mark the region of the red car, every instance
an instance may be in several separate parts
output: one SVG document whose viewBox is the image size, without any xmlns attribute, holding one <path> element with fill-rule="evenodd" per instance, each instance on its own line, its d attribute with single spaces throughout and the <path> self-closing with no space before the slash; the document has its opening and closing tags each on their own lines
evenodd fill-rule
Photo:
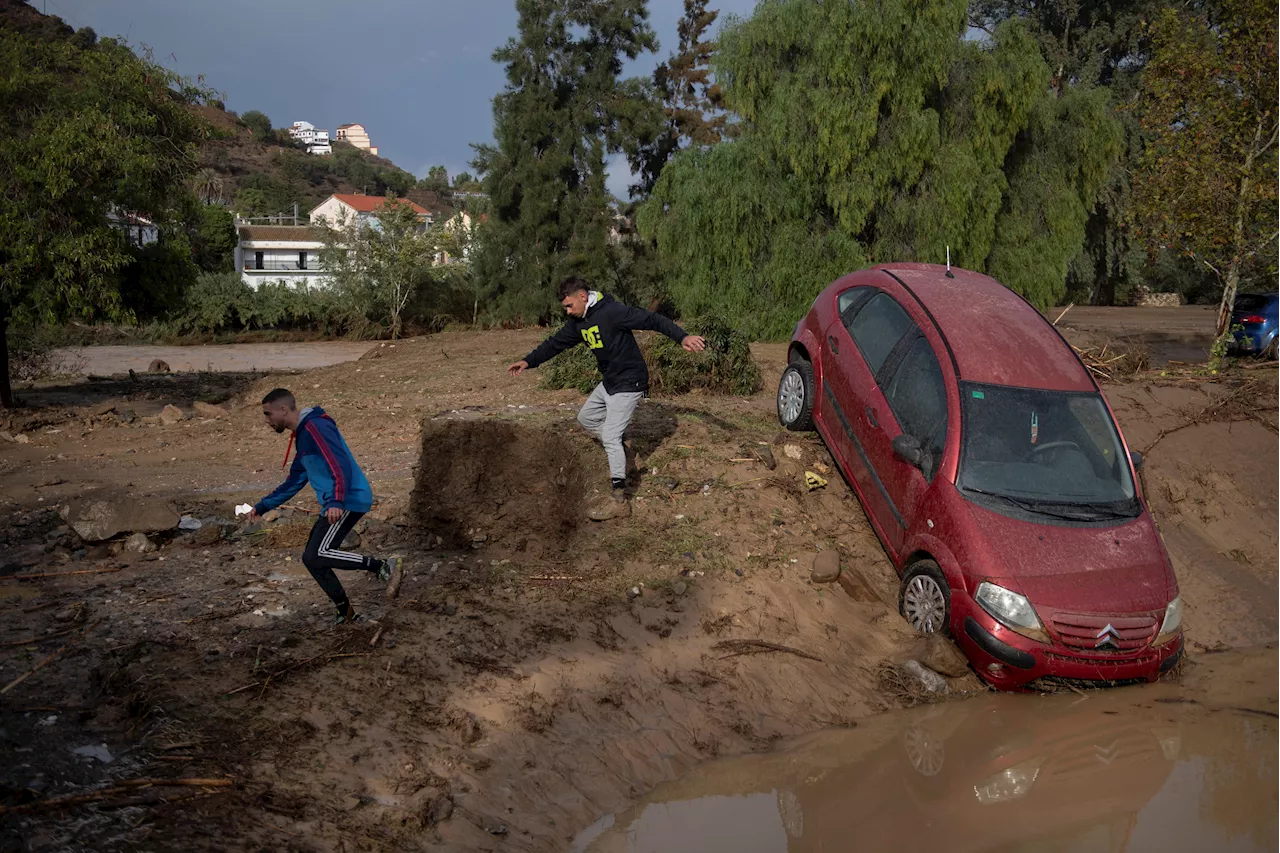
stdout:
<svg viewBox="0 0 1280 853">
<path fill-rule="evenodd" d="M 1022 298 L 986 275 L 936 265 L 890 264 L 850 274 L 827 287 L 795 329 L 777 396 L 778 419 L 790 430 L 817 429 L 860 501 L 901 578 L 900 610 L 918 631 L 949 633 L 985 680 L 1002 689 L 1037 688 L 1039 679 L 1117 683 L 1156 679 L 1176 664 L 1182 652 L 1181 605 L 1175 574 L 1135 477 L 1142 457 L 1128 451 L 1108 405 L 1088 369 L 1050 323 Z"/>
</svg>

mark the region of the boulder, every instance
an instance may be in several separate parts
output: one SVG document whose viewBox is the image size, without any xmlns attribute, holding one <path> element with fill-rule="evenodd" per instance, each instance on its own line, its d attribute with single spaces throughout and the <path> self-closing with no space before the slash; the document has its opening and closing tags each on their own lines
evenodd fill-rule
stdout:
<svg viewBox="0 0 1280 853">
<path fill-rule="evenodd" d="M 60 515 L 80 538 L 88 542 L 102 542 L 122 534 L 162 532 L 176 528 L 179 522 L 179 514 L 167 503 L 159 499 L 133 496 L 118 490 L 109 489 L 89 493 L 73 499 L 60 509 Z"/>
<path fill-rule="evenodd" d="M 841 570 L 839 553 L 833 550 L 828 550 L 820 553 L 814 558 L 810 579 L 815 583 L 828 583 L 836 581 L 839 577 Z"/>
<path fill-rule="evenodd" d="M 154 359 L 149 363 L 148 372 L 153 373 L 170 373 L 170 366 L 164 361 L 160 359 Z"/>
<path fill-rule="evenodd" d="M 902 665 L 903 670 L 918 679 L 925 691 L 931 693 L 944 693 L 948 691 L 948 684 L 944 678 L 915 659 L 905 661 Z"/>
<path fill-rule="evenodd" d="M 184 413 L 178 408 L 171 404 L 167 404 L 158 416 L 161 423 L 167 425 L 171 425 L 182 421 L 185 417 Z"/>
<path fill-rule="evenodd" d="M 216 419 L 226 417 L 228 413 L 221 407 L 201 401 L 195 401 L 192 407 L 195 413 L 203 417 Z"/>
</svg>

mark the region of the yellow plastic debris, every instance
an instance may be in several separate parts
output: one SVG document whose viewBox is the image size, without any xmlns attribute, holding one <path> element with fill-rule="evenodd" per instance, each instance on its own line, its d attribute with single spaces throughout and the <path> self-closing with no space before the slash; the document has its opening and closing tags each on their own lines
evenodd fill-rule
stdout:
<svg viewBox="0 0 1280 853">
<path fill-rule="evenodd" d="M 810 491 L 827 486 L 827 480 L 812 471 L 805 471 L 805 481 Z"/>
</svg>

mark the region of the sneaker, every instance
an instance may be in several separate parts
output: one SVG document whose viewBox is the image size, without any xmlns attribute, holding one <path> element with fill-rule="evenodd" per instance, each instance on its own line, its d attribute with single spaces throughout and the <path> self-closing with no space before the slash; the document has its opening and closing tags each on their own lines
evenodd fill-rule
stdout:
<svg viewBox="0 0 1280 853">
<path fill-rule="evenodd" d="M 383 564 L 387 582 L 386 593 L 389 598 L 395 598 L 398 594 L 400 586 L 403 580 L 403 557 L 399 555 L 394 555 Z M 379 577 L 383 579 L 383 572 L 379 572 Z"/>
<path fill-rule="evenodd" d="M 336 610 L 334 620 L 335 625 L 349 624 L 361 621 L 362 616 L 355 611 L 353 606 L 349 602 L 345 607 Z"/>
<path fill-rule="evenodd" d="M 402 558 L 398 556 L 393 556 L 383 561 L 381 566 L 377 572 L 377 576 L 380 581 L 384 583 L 388 583 L 395 573 L 399 573 Z"/>
<path fill-rule="evenodd" d="M 613 489 L 611 494 L 597 502 L 588 512 L 588 519 L 595 521 L 604 521 L 619 518 L 629 517 L 631 513 L 631 504 L 626 498 L 625 490 L 619 489 Z"/>
</svg>

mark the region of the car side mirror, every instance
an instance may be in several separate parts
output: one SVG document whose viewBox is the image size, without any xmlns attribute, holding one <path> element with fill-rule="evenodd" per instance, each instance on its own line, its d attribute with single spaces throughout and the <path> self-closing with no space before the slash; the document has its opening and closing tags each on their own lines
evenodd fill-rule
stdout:
<svg viewBox="0 0 1280 853">
<path fill-rule="evenodd" d="M 892 448 L 896 457 L 916 467 L 921 467 L 924 460 L 924 450 L 919 438 L 902 432 L 892 440 Z"/>
<path fill-rule="evenodd" d="M 1137 471 L 1142 468 L 1144 461 L 1142 454 L 1136 451 L 1130 451 L 1130 457 L 1134 470 Z"/>
</svg>

